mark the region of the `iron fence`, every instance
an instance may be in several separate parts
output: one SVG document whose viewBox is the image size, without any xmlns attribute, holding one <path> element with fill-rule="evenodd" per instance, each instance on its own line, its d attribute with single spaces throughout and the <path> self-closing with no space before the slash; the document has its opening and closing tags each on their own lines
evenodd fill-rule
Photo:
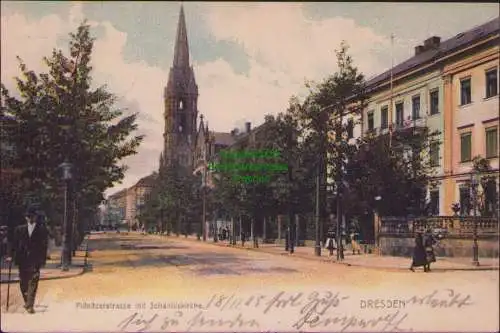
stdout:
<svg viewBox="0 0 500 333">
<path fill-rule="evenodd" d="M 497 218 L 485 217 L 473 217 L 443 216 L 437 217 L 411 218 L 387 217 L 381 219 L 380 232 L 380 236 L 388 236 L 403 237 L 401 236 L 413 237 L 416 232 L 423 232 L 430 229 L 434 234 L 439 234 L 443 237 L 472 237 L 474 230 L 474 226 L 477 222 L 477 233 L 479 237 L 499 236 L 499 221 Z"/>
</svg>

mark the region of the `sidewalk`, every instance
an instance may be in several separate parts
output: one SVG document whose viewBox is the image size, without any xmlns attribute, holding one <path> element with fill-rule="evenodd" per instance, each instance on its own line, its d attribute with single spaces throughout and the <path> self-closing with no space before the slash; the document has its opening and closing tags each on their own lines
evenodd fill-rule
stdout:
<svg viewBox="0 0 500 333">
<path fill-rule="evenodd" d="M 316 256 L 313 247 L 295 247 L 294 255 L 284 251 L 284 246 L 279 246 L 275 244 L 259 244 L 259 248 L 253 248 L 253 242 L 249 241 L 245 243 L 245 247 L 241 247 L 241 242 L 238 242 L 236 246 L 231 246 L 228 241 L 220 241 L 214 244 L 213 239 L 207 239 L 206 244 L 210 244 L 215 246 L 230 247 L 252 251 L 256 251 L 265 253 L 290 257 L 296 257 L 304 259 L 321 261 L 327 263 L 333 263 L 351 266 L 387 270 L 403 270 L 408 271 L 412 259 L 407 257 L 383 256 L 375 254 L 369 254 L 353 255 L 351 251 L 347 248 L 344 252 L 345 259 L 339 262 L 336 259 L 336 250 L 331 258 L 329 255 L 329 251 L 323 248 L 321 250 L 321 256 Z M 437 257 L 436 262 L 432 264 L 431 269 L 439 271 L 470 271 L 499 270 L 499 258 L 479 258 L 480 266 L 472 266 L 472 258 L 452 257 Z M 178 237 L 174 236 L 169 237 L 156 235 L 148 235 L 155 237 L 167 238 L 199 242 L 195 236 L 189 236 L 186 238 L 183 236 Z"/>
<path fill-rule="evenodd" d="M 61 247 L 55 247 L 50 254 L 51 259 L 47 261 L 46 266 L 41 268 L 40 273 L 40 280 L 50 280 L 74 277 L 83 274 L 85 270 L 85 255 L 84 251 L 76 250 L 76 255 L 72 259 L 72 265 L 70 266 L 68 271 L 63 272 L 60 267 L 60 257 L 62 249 Z M 8 264 L 2 260 L 0 264 L 0 270 L 1 274 L 0 283 L 17 282 L 19 281 L 19 276 L 17 266 L 12 265 L 10 281 L 8 275 Z M 86 243 L 88 240 L 84 240 Z"/>
</svg>

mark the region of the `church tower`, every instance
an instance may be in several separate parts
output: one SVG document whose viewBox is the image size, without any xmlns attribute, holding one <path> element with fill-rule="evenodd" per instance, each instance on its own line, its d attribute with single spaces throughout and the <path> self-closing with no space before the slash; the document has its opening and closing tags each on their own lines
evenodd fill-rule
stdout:
<svg viewBox="0 0 500 333">
<path fill-rule="evenodd" d="M 190 65 L 188 39 L 183 6 L 181 5 L 174 51 L 174 58 L 172 67 L 170 69 L 168 81 L 167 85 L 164 90 L 164 95 L 165 111 L 164 148 L 161 160 L 162 166 L 175 164 L 186 168 L 191 171 L 193 168 L 193 153 L 195 142 L 197 128 L 196 123 L 198 112 L 197 108 L 198 92 L 198 87 L 196 83 L 193 69 Z"/>
</svg>

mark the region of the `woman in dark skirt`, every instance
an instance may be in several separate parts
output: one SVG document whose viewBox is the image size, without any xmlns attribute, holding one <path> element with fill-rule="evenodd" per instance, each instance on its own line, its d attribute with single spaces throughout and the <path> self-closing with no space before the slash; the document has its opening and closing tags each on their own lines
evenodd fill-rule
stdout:
<svg viewBox="0 0 500 333">
<path fill-rule="evenodd" d="M 424 236 L 423 240 L 426 256 L 427 264 L 428 265 L 424 266 L 426 272 L 430 272 L 430 264 L 437 261 L 436 260 L 434 250 L 433 248 L 436 243 L 436 240 L 431 230 L 427 230 Z"/>
<path fill-rule="evenodd" d="M 414 267 L 419 267 L 423 266 L 425 271 L 427 272 L 427 265 L 428 265 L 426 253 L 423 240 L 422 233 L 417 233 L 415 240 L 415 245 L 413 253 L 412 263 L 409 269 L 414 272 Z"/>
</svg>

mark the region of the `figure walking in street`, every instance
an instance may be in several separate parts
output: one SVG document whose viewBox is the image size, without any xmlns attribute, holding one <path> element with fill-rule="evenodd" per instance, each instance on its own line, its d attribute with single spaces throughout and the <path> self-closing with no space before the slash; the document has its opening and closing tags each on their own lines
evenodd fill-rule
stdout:
<svg viewBox="0 0 500 333">
<path fill-rule="evenodd" d="M 48 242 L 48 232 L 45 225 L 41 223 L 37 223 L 37 219 L 36 210 L 30 207 L 26 212 L 25 217 L 27 223 L 22 224 L 17 227 L 14 232 L 12 244 L 9 250 L 9 256 L 6 260 L 10 262 L 13 258 L 19 269 L 20 288 L 25 303 L 24 307 L 28 313 L 34 313 L 34 304 L 40 276 L 40 268 L 44 266 L 46 262 Z"/>
<path fill-rule="evenodd" d="M 361 249 L 359 243 L 359 233 L 354 230 L 351 231 L 350 236 L 351 242 L 352 252 L 354 256 L 357 253 L 359 256 L 361 253 Z"/>
<path fill-rule="evenodd" d="M 412 264 L 411 265 L 409 269 L 414 272 L 414 267 L 419 267 L 423 266 L 424 267 L 424 271 L 427 272 L 427 261 L 426 254 L 424 246 L 422 232 L 421 234 L 420 232 L 416 234 L 415 242 L 415 246 L 413 252 Z"/>
<path fill-rule="evenodd" d="M 329 250 L 329 256 L 333 256 L 333 252 L 336 248 L 336 234 L 333 227 L 330 227 L 327 232 L 326 248 Z"/>
<path fill-rule="evenodd" d="M 430 272 L 430 267 L 431 263 L 436 262 L 436 260 L 434 250 L 434 246 L 437 242 L 437 241 L 432 232 L 430 229 L 427 229 L 423 238 L 423 241 L 426 255 L 426 259 L 427 263 L 426 270 L 428 272 Z"/>
<path fill-rule="evenodd" d="M 241 239 L 242 247 L 244 247 L 245 246 L 246 236 L 244 231 L 242 231 L 240 235 Z"/>
</svg>

